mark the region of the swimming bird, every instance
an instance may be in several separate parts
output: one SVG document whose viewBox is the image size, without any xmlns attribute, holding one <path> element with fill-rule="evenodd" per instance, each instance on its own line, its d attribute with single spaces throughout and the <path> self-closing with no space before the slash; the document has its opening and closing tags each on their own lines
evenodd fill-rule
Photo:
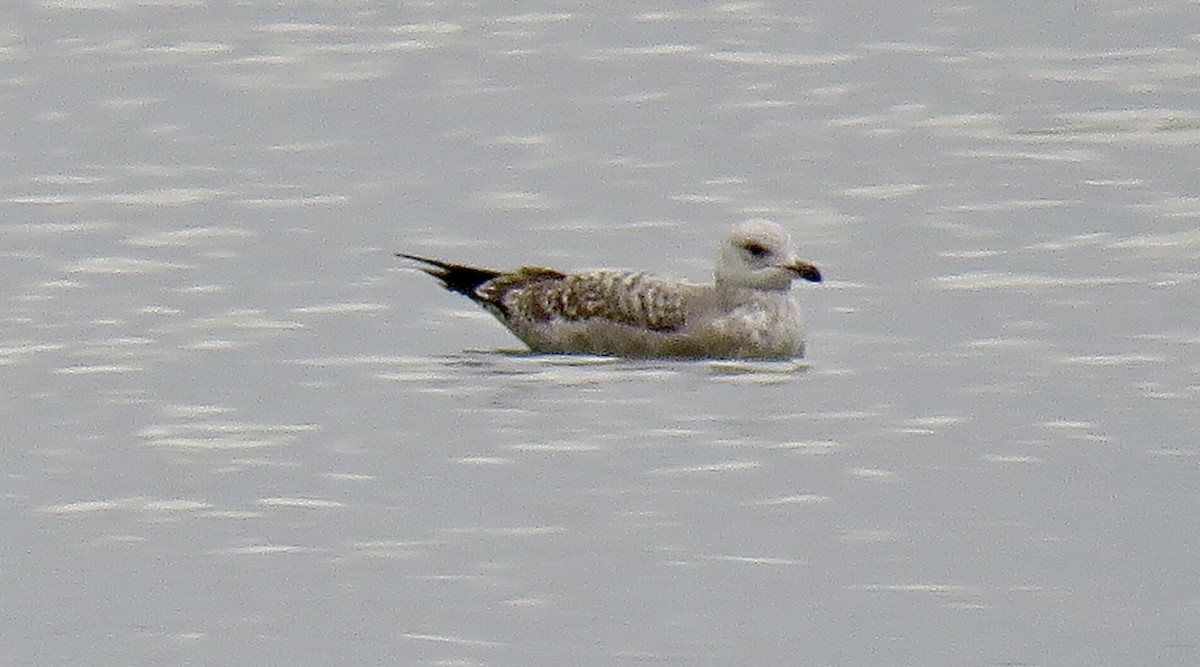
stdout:
<svg viewBox="0 0 1200 667">
<path fill-rule="evenodd" d="M 786 359 L 803 356 L 805 349 L 805 319 L 789 291 L 795 278 L 818 283 L 823 279 L 817 266 L 797 258 L 791 238 L 781 226 L 768 220 L 751 220 L 735 226 L 718 247 L 714 284 L 698 284 L 675 281 L 639 271 L 609 270 L 569 273 L 547 268 L 525 267 L 503 272 L 405 253 L 395 255 L 420 263 L 419 269 L 439 280 L 445 289 L 466 296 L 487 310 L 534 352 L 649 358 Z"/>
</svg>

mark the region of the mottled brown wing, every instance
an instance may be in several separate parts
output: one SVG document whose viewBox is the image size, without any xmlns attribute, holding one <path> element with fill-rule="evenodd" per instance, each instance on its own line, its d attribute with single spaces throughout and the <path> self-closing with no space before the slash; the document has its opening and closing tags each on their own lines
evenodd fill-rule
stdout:
<svg viewBox="0 0 1200 667">
<path fill-rule="evenodd" d="M 658 331 L 679 330 L 687 323 L 682 290 L 677 286 L 640 272 L 603 271 L 566 275 L 547 269 L 524 268 L 518 271 L 500 276 L 481 286 L 477 292 L 482 299 L 494 305 L 509 318 L 538 322 L 555 320 L 578 321 L 601 319 L 634 327 Z"/>
</svg>

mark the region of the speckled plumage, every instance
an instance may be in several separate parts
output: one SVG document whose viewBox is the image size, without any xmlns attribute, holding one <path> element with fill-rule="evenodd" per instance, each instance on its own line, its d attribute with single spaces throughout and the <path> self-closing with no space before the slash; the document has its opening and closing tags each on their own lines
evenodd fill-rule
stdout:
<svg viewBox="0 0 1200 667">
<path fill-rule="evenodd" d="M 548 322 L 558 319 L 574 322 L 599 319 L 628 326 L 663 332 L 677 330 L 685 324 L 683 292 L 644 272 L 602 271 L 564 275 L 555 273 L 554 279 L 544 279 L 545 273 L 528 274 L 529 268 L 488 281 L 477 289 L 477 294 L 483 302 L 497 305 L 506 318 L 536 322 Z"/>
<path fill-rule="evenodd" d="M 780 359 L 803 356 L 805 344 L 804 321 L 789 291 L 792 280 L 798 277 L 818 283 L 822 278 L 816 267 L 795 257 L 789 236 L 776 224 L 765 221 L 751 221 L 738 226 L 720 246 L 715 285 L 700 285 L 668 280 L 643 272 L 605 270 L 570 274 L 551 269 L 526 267 L 506 272 L 461 265 L 399 252 L 400 256 L 423 263 L 422 270 L 440 280 L 445 288 L 465 295 L 483 306 L 535 352 L 574 353 L 640 357 Z"/>
</svg>

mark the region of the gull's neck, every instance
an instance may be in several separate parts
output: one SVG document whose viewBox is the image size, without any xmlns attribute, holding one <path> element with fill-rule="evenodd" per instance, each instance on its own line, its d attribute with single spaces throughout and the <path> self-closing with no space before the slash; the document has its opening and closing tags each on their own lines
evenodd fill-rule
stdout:
<svg viewBox="0 0 1200 667">
<path fill-rule="evenodd" d="M 738 283 L 719 277 L 715 278 L 715 286 L 718 291 L 724 293 L 746 293 L 777 294 L 785 294 L 789 292 L 791 288 L 791 281 L 787 281 L 781 285 L 772 285 L 768 286 L 758 285 L 749 285 Z"/>
</svg>

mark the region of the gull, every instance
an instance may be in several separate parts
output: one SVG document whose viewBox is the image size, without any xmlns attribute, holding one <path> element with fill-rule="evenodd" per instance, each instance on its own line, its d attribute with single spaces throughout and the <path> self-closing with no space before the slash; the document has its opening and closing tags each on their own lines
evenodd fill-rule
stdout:
<svg viewBox="0 0 1200 667">
<path fill-rule="evenodd" d="M 751 220 L 735 226 L 718 246 L 714 284 L 698 284 L 671 280 L 640 271 L 609 269 L 575 273 L 529 266 L 503 272 L 404 253 L 395 255 L 420 263 L 419 269 L 439 280 L 446 290 L 464 295 L 487 310 L 534 352 L 648 358 L 723 359 L 788 359 L 804 356 L 806 323 L 790 291 L 794 279 L 822 282 L 818 267 L 797 257 L 790 237 L 780 225 L 766 220 Z"/>
</svg>

